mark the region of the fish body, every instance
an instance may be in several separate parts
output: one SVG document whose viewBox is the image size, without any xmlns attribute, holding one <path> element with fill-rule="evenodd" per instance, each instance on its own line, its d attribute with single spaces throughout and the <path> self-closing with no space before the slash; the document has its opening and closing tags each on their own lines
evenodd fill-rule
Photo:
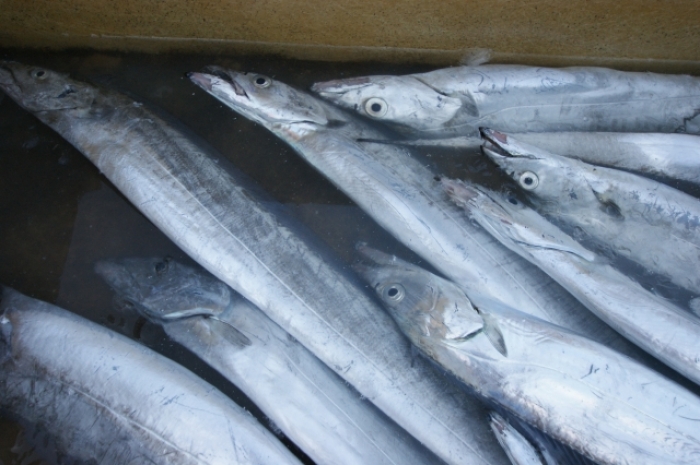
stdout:
<svg viewBox="0 0 700 465">
<path fill-rule="evenodd" d="M 258 309 L 215 278 L 169 259 L 154 258 L 101 261 L 96 266 L 96 270 L 120 296 L 153 322 L 161 325 L 170 338 L 190 350 L 240 388 L 286 436 L 292 440 L 317 464 L 378 465 L 440 463 L 439 459 L 428 452 L 353 389 Z"/>
<path fill-rule="evenodd" d="M 0 407 L 26 421 L 39 424 L 55 438 L 57 446 L 69 457 L 90 463 L 111 464 L 138 463 L 167 464 L 300 464 L 295 457 L 248 413 L 213 387 L 179 365 L 127 338 L 57 307 L 25 296 L 8 288 L 2 288 L 0 307 Z"/>
<path fill-rule="evenodd" d="M 466 209 L 470 217 L 480 224 L 502 243 L 543 270 L 570 292 L 589 309 L 616 330 L 640 347 L 696 383 L 700 384 L 700 319 L 666 300 L 644 289 L 640 284 L 613 268 L 600 257 L 585 248 L 537 213 L 509 195 L 468 187 L 457 181 L 445 181 L 446 188 L 455 201 Z"/>
<path fill-rule="evenodd" d="M 170 239 L 207 270 L 249 300 L 381 410 L 448 463 L 477 464 L 503 463 L 506 459 L 486 427 L 486 409 L 444 379 L 426 361 L 414 361 L 408 342 L 376 301 L 368 295 L 358 279 L 343 271 L 343 265 L 307 232 L 302 233 L 291 219 L 261 201 L 258 192 L 239 172 L 224 169 L 207 148 L 189 139 L 142 105 L 122 95 L 80 82 L 49 70 L 4 61 L 0 65 L 0 87 L 21 106 L 59 133 L 96 165 L 107 178 Z"/>
<path fill-rule="evenodd" d="M 695 184 L 700 184 L 700 136 L 687 134 L 640 133 L 577 132 L 554 132 L 550 133 L 527 133 L 511 134 L 515 139 L 538 147 L 551 153 L 577 159 L 592 164 L 622 169 L 645 175 L 652 175 L 670 183 L 676 180 L 686 181 Z"/>
<path fill-rule="evenodd" d="M 489 142 L 484 146 L 484 153 L 496 163 L 523 188 L 536 205 L 539 212 L 553 217 L 574 228 L 579 228 L 602 245 L 608 246 L 617 253 L 639 263 L 648 270 L 667 276 L 674 283 L 695 293 L 700 293 L 700 276 L 697 272 L 700 261 L 700 200 L 656 181 L 624 171 L 591 165 L 580 161 L 556 155 L 519 141 L 496 131 L 483 130 Z"/>
<path fill-rule="evenodd" d="M 593 67 L 550 68 L 513 65 L 484 65 L 446 68 L 430 72 L 400 76 L 371 76 L 345 79 L 314 84 L 312 89 L 324 98 L 378 121 L 392 125 L 410 139 L 437 139 L 478 136 L 479 127 L 488 127 L 509 132 L 599 131 L 634 132 L 679 132 L 696 134 L 700 132 L 700 79 L 692 76 L 629 72 Z"/>
<path fill-rule="evenodd" d="M 193 80 L 218 99 L 236 111 L 261 124 L 293 147 L 300 155 L 349 196 L 382 227 L 450 279 L 461 286 L 474 301 L 484 298 L 502 301 L 529 313 L 575 330 L 627 352 L 640 352 L 584 308 L 568 293 L 543 273 L 496 241 L 490 234 L 470 221 L 449 201 L 440 184 L 438 177 L 404 147 L 360 141 L 380 136 L 371 126 L 310 95 L 267 77 L 217 69 L 216 75 L 194 73 Z"/>
<path fill-rule="evenodd" d="M 644 464 L 691 464 L 700 461 L 700 430 L 696 427 L 700 416 L 700 398 L 655 372 L 600 344 L 498 303 L 476 306 L 452 283 L 391 256 L 366 248 L 362 250 L 370 263 L 358 267 L 404 332 L 421 351 L 460 379 L 479 395 L 498 405 L 509 414 L 537 428 L 601 465 Z"/>
</svg>

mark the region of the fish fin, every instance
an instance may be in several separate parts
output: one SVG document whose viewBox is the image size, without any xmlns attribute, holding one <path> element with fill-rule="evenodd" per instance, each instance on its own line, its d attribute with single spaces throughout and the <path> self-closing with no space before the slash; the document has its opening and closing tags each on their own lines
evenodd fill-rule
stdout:
<svg viewBox="0 0 700 465">
<path fill-rule="evenodd" d="M 491 318 L 489 314 L 481 312 L 484 323 L 483 332 L 496 350 L 506 358 L 508 355 L 505 340 L 501 331 L 495 319 Z"/>
<path fill-rule="evenodd" d="M 442 139 L 425 139 L 403 140 L 391 140 L 369 139 L 358 139 L 359 142 L 366 142 L 393 145 L 416 147 L 438 147 L 442 148 L 460 150 L 459 154 L 462 154 L 461 150 L 466 149 L 476 149 L 481 146 L 482 140 L 478 137 L 461 136 L 463 137 L 446 138 Z"/>
<path fill-rule="evenodd" d="M 245 335 L 233 326 L 215 318 L 209 318 L 207 323 L 213 336 L 219 337 L 229 343 L 241 348 L 252 345 L 252 341 Z"/>
<path fill-rule="evenodd" d="M 479 117 L 480 115 L 477 103 L 474 99 L 471 94 L 467 93 L 463 93 L 458 96 L 461 102 L 461 107 L 462 111 L 473 117 Z"/>
<path fill-rule="evenodd" d="M 478 66 L 489 62 L 492 57 L 492 50 L 483 48 L 476 48 L 467 50 L 463 56 L 459 59 L 459 64 L 463 66 Z"/>
</svg>

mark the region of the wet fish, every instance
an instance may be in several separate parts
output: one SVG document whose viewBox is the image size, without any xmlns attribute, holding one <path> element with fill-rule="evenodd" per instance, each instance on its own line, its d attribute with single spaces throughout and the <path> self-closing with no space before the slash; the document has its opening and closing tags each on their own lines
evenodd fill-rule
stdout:
<svg viewBox="0 0 700 465">
<path fill-rule="evenodd" d="M 450 196 L 459 205 L 463 206 L 471 217 L 507 247 L 539 267 L 570 292 L 589 309 L 616 330 L 643 349 L 696 383 L 700 385 L 700 319 L 666 300 L 647 291 L 640 284 L 613 268 L 603 259 L 581 245 L 532 209 L 525 206 L 511 195 L 470 187 L 458 181 L 443 181 Z"/>
<path fill-rule="evenodd" d="M 629 72 L 593 67 L 549 68 L 514 65 L 484 65 L 446 68 L 430 72 L 400 76 L 373 76 L 344 79 L 314 84 L 312 90 L 332 102 L 383 123 L 388 123 L 402 132 L 407 139 L 436 139 L 466 137 L 465 142 L 474 141 L 480 127 L 488 127 L 509 132 L 589 131 L 700 133 L 700 79 L 692 76 Z"/>
<path fill-rule="evenodd" d="M 700 185 L 700 137 L 687 134 L 579 132 L 529 133 L 509 134 L 516 139 L 538 147 L 551 153 L 577 159 L 588 163 L 621 169 L 662 178 L 669 183 L 678 179 Z"/>
<path fill-rule="evenodd" d="M 300 155 L 348 195 L 368 214 L 395 237 L 446 276 L 461 286 L 474 301 L 483 298 L 498 300 L 532 314 L 573 329 L 628 353 L 641 353 L 584 308 L 572 296 L 543 273 L 496 241 L 490 234 L 468 220 L 462 211 L 450 202 L 439 183 L 439 178 L 405 148 L 399 146 L 361 142 L 357 139 L 376 137 L 379 133 L 367 124 L 313 96 L 261 75 L 239 73 L 216 68 L 209 74 L 192 73 L 193 81 L 232 109 L 257 122 L 291 145 Z"/>
<path fill-rule="evenodd" d="M 421 351 L 464 382 L 479 395 L 500 406 L 508 413 L 534 426 L 601 465 L 646 464 L 692 464 L 700 462 L 700 398 L 651 370 L 602 345 L 496 302 L 475 307 L 457 286 L 424 270 L 378 251 L 362 246 L 361 250 L 371 264 L 357 265 L 404 332 Z"/>
<path fill-rule="evenodd" d="M 440 460 L 420 446 L 415 439 L 399 428 L 369 402 L 360 398 L 359 394 L 252 304 L 233 292 L 227 285 L 204 273 L 167 258 L 133 259 L 98 261 L 95 271 L 125 300 L 151 321 L 162 326 L 169 337 L 197 355 L 237 386 L 293 441 L 317 464 L 437 464 Z"/>
<path fill-rule="evenodd" d="M 398 424 L 449 463 L 476 464 L 504 463 L 505 457 L 488 430 L 485 409 L 443 378 L 428 363 L 413 360 L 409 344 L 391 319 L 355 277 L 343 271 L 343 265 L 308 232 L 302 233 L 297 225 L 279 209 L 262 202 L 257 190 L 238 172 L 225 170 L 208 147 L 195 143 L 144 106 L 124 96 L 45 69 L 12 62 L 0 62 L 0 89 L 73 144 L 153 223 L 202 266 L 248 299 Z"/>
<path fill-rule="evenodd" d="M 669 277 L 672 282 L 700 295 L 700 274 L 697 269 L 700 262 L 700 200 L 656 181 L 619 170 L 591 165 L 547 152 L 496 131 L 485 129 L 483 133 L 488 142 L 484 146 L 483 151 L 523 188 L 536 205 L 540 213 L 554 217 L 573 228 L 578 228 L 602 244 L 623 256 L 637 262 L 649 270 Z"/>
<path fill-rule="evenodd" d="M 40 424 L 56 439 L 56 443 L 67 456 L 90 463 L 111 464 L 140 463 L 163 464 L 300 464 L 295 457 L 248 413 L 213 387 L 179 365 L 127 338 L 55 306 L 28 297 L 8 288 L 0 288 L 0 408 L 26 421 Z"/>
<path fill-rule="evenodd" d="M 496 413 L 492 413 L 490 417 L 490 424 L 491 428 L 499 442 L 506 452 L 513 465 L 557 465 L 553 458 L 544 455 L 539 451 L 515 428 L 505 419 L 500 415 Z"/>
</svg>

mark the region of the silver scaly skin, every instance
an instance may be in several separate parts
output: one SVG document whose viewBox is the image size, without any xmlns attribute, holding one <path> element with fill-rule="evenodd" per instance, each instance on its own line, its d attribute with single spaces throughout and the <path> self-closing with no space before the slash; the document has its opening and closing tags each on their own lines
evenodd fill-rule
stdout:
<svg viewBox="0 0 700 465">
<path fill-rule="evenodd" d="M 484 65 L 446 68 L 424 73 L 399 76 L 368 76 L 317 83 L 311 89 L 329 101 L 396 128 L 409 140 L 426 139 L 465 138 L 465 142 L 474 141 L 481 126 L 510 132 L 599 131 L 636 132 L 669 132 L 700 133 L 700 78 L 690 76 L 629 72 L 590 67 L 575 67 L 558 69 L 515 65 Z"/>
<path fill-rule="evenodd" d="M 662 298 L 646 290 L 638 283 L 607 264 L 603 258 L 586 249 L 535 211 L 527 207 L 512 196 L 465 185 L 457 180 L 442 181 L 451 198 L 466 210 L 469 216 L 481 225 L 503 244 L 540 268 L 564 287 L 589 309 L 616 330 L 643 349 L 700 386 L 700 319 Z"/>
<path fill-rule="evenodd" d="M 656 181 L 620 170 L 596 166 L 550 153 L 493 130 L 483 129 L 486 140 L 482 151 L 498 165 L 524 189 L 541 214 L 549 215 L 572 227 L 579 228 L 602 245 L 610 247 L 613 251 L 640 264 L 648 270 L 666 276 L 677 285 L 700 296 L 700 274 L 697 267 L 700 262 L 700 200 Z"/>
<path fill-rule="evenodd" d="M 354 390 L 262 312 L 214 277 L 166 258 L 133 258 L 98 262 L 95 267 L 97 273 L 127 302 L 151 321 L 162 326 L 169 337 L 201 358 L 244 392 L 274 424 L 318 465 L 401 465 L 436 464 L 441 462 Z"/>
<path fill-rule="evenodd" d="M 700 463 L 700 398 L 644 366 L 602 345 L 539 319 L 497 303 L 474 306 L 457 286 L 420 268 L 363 246 L 361 250 L 369 263 L 356 267 L 365 277 L 406 335 L 426 355 L 461 380 L 479 395 L 500 406 L 508 414 L 528 423 L 601 465 L 622 465 L 695 464 Z"/>
<path fill-rule="evenodd" d="M 8 288 L 0 289 L 0 408 L 29 422 L 41 425 L 54 439 L 63 454 L 90 463 L 110 464 L 143 463 L 169 465 L 237 464 L 246 465 L 282 464 L 299 465 L 298 460 L 269 432 L 248 413 L 212 386 L 176 363 L 123 336 L 57 307 L 25 296 Z"/>
<path fill-rule="evenodd" d="M 473 300 L 486 299 L 498 300 L 544 319 L 574 330 L 626 353 L 647 356 L 594 316 L 544 273 L 503 246 L 487 232 L 467 219 L 463 212 L 448 199 L 434 173 L 404 147 L 361 141 L 381 137 L 370 125 L 322 100 L 267 77 L 251 73 L 242 73 L 215 68 L 211 74 L 191 73 L 191 80 L 235 111 L 259 123 L 292 146 L 300 155 L 357 203 L 363 210 L 392 235 L 450 279 L 462 287 Z"/>
<path fill-rule="evenodd" d="M 0 61 L 0 86 L 7 94 L 79 149 L 143 214 L 198 263 L 250 301 L 392 419 L 447 462 L 466 464 L 499 464 L 507 460 L 486 427 L 486 409 L 441 377 L 428 363 L 414 360 L 408 343 L 389 316 L 365 290 L 357 278 L 343 271 L 343 265 L 308 232 L 301 232 L 295 222 L 261 200 L 255 188 L 240 173 L 224 169 L 208 149 L 194 142 L 134 100 L 42 68 Z"/>
<path fill-rule="evenodd" d="M 573 132 L 556 132 L 552 133 L 528 133 L 508 134 L 516 139 L 555 154 L 577 159 L 592 164 L 622 169 L 645 175 L 651 175 L 661 178 L 669 183 L 680 180 L 700 185 L 700 137 L 696 135 L 653 133 Z"/>
</svg>

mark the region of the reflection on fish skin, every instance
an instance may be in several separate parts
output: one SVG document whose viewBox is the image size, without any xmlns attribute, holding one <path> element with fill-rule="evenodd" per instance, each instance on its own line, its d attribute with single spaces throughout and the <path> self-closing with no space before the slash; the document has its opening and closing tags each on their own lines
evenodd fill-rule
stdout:
<svg viewBox="0 0 700 465">
<path fill-rule="evenodd" d="M 446 461 L 468 465 L 499 464 L 507 460 L 485 423 L 487 413 L 483 406 L 467 397 L 456 384 L 448 383 L 425 361 L 412 362 L 409 345 L 392 320 L 331 252 L 324 248 L 321 240 L 300 229 L 291 218 L 262 200 L 258 190 L 241 173 L 218 164 L 216 152 L 188 138 L 143 105 L 125 96 L 78 81 L 53 71 L 5 61 L 0 64 L 0 86 L 20 105 L 48 125 L 83 153 L 136 207 L 188 255 L 259 308 L 393 420 Z"/>
<path fill-rule="evenodd" d="M 190 79 L 235 111 L 260 124 L 288 143 L 307 161 L 350 197 L 384 229 L 454 282 L 459 284 L 472 299 L 494 299 L 578 332 L 641 360 L 649 360 L 648 356 L 607 326 L 544 273 L 493 239 L 490 234 L 467 219 L 462 211 L 450 202 L 439 183 L 439 178 L 418 158 L 404 147 L 362 141 L 379 139 L 383 135 L 371 125 L 310 94 L 298 90 L 278 81 L 252 73 L 242 73 L 216 68 L 210 74 L 190 73 Z"/>
<path fill-rule="evenodd" d="M 140 258 L 99 261 L 95 267 L 97 273 L 123 298 L 134 302 L 136 309 L 153 322 L 162 326 L 169 337 L 197 355 L 237 386 L 293 441 L 317 464 L 359 465 L 438 464 L 439 460 L 353 390 L 339 377 L 255 307 L 214 277 L 166 258 Z"/>
<path fill-rule="evenodd" d="M 550 216 L 570 226 L 579 228 L 602 245 L 625 257 L 638 263 L 648 270 L 668 277 L 677 285 L 700 295 L 700 276 L 697 272 L 700 259 L 700 200 L 656 181 L 620 170 L 596 166 L 548 152 L 496 131 L 484 129 L 483 133 L 487 141 L 483 148 L 483 153 L 496 163 L 524 189 L 541 214 Z"/>
<path fill-rule="evenodd" d="M 598 316 L 634 343 L 696 383 L 700 385 L 700 348 L 697 343 L 700 338 L 700 319 L 645 289 L 635 281 L 613 268 L 601 257 L 588 250 L 543 217 L 510 195 L 466 185 L 458 181 L 443 180 L 443 184 L 451 198 L 466 210 L 467 214 L 507 247 L 539 267 L 568 290 Z"/>
<path fill-rule="evenodd" d="M 277 463 L 299 464 L 296 458 L 249 414 L 213 387 L 179 365 L 127 338 L 57 307 L 25 296 L 8 288 L 2 288 L 0 306 L 0 341 L 3 353 L 0 363 L 0 407 L 26 421 L 42 425 L 55 439 L 62 452 L 73 458 L 103 464 L 122 464 L 134 461 L 161 464 L 243 464 Z"/>
<path fill-rule="evenodd" d="M 684 75 L 669 75 L 621 71 L 592 67 L 550 68 L 514 65 L 483 65 L 446 68 L 424 73 L 399 76 L 370 76 L 317 83 L 311 89 L 327 100 L 377 121 L 389 124 L 401 131 L 407 139 L 439 139 L 463 136 L 476 137 L 481 126 L 509 132 L 602 131 L 633 132 L 669 132 L 700 133 L 700 119 L 697 112 L 700 107 L 700 78 Z"/>
<path fill-rule="evenodd" d="M 358 267 L 403 331 L 420 350 L 489 401 L 499 405 L 508 413 L 532 425 L 601 465 L 645 464 L 691 464 L 700 461 L 700 435 L 697 425 L 700 415 L 700 398 L 647 368 L 597 343 L 496 302 L 475 307 L 454 284 L 406 262 L 363 246 L 362 251 L 369 263 Z"/>
</svg>

